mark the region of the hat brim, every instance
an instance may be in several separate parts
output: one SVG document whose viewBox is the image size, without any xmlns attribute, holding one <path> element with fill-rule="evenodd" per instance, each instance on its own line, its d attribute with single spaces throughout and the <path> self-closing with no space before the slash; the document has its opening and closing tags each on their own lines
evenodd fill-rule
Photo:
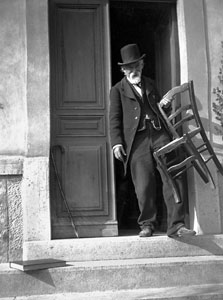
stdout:
<svg viewBox="0 0 223 300">
<path fill-rule="evenodd" d="M 139 61 L 145 57 L 146 55 L 147 54 L 143 54 L 141 57 L 135 60 L 127 62 L 122 63 L 118 62 L 118 65 L 122 66 L 127 65 L 138 62 Z"/>
</svg>

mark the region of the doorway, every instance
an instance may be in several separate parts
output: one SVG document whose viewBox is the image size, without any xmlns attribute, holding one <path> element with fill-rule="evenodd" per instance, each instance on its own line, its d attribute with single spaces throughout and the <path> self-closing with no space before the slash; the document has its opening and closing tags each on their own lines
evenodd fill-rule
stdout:
<svg viewBox="0 0 223 300">
<path fill-rule="evenodd" d="M 168 90 L 179 83 L 179 63 L 176 16 L 176 5 L 175 1 L 142 1 L 138 2 L 130 1 L 110 1 L 110 19 L 112 80 L 112 85 L 119 81 L 123 76 L 117 63 L 121 61 L 120 50 L 124 45 L 132 43 L 137 43 L 142 54 L 146 54 L 143 74 L 155 80 L 158 89 L 161 95 L 165 94 Z M 116 196 L 117 214 L 118 221 L 119 235 L 125 235 L 134 234 L 138 230 L 137 220 L 139 211 L 136 197 L 130 174 L 124 177 L 122 164 L 115 159 Z M 167 224 L 167 218 L 166 207 L 163 200 L 161 179 L 157 172 L 158 187 L 157 192 L 157 206 L 158 210 L 157 223 L 157 229 L 158 233 L 162 234 L 166 232 Z"/>
<path fill-rule="evenodd" d="M 138 44 L 142 52 L 146 54 L 144 74 L 156 80 L 161 95 L 177 83 L 179 77 L 178 62 L 178 49 L 175 2 L 167 1 L 137 1 L 81 0 L 49 0 L 50 55 L 51 131 L 51 148 L 56 168 L 51 165 L 50 186 L 52 239 L 73 238 L 74 234 L 70 218 L 74 220 L 80 237 L 116 236 L 126 229 L 138 230 L 137 220 L 138 210 L 136 198 L 130 176 L 123 178 L 122 166 L 115 162 L 115 180 L 113 172 L 113 162 L 109 139 L 108 113 L 109 109 L 109 87 L 120 80 L 122 76 L 117 64 L 120 60 L 120 48 L 126 44 L 134 42 Z M 159 193 L 158 202 L 159 213 L 157 227 L 162 233 L 166 230 L 166 214 L 161 195 Z M 110 31 L 108 19 L 110 13 Z M 111 69 L 110 66 L 110 52 L 111 54 Z M 161 182 L 158 189 L 161 190 Z M 68 212 L 66 201 L 69 207 Z"/>
</svg>

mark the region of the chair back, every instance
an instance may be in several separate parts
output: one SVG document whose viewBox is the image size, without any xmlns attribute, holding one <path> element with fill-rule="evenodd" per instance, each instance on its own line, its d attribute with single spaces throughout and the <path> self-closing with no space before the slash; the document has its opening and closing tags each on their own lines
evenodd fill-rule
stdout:
<svg viewBox="0 0 223 300">
<path fill-rule="evenodd" d="M 162 97 L 165 98 L 175 100 L 180 93 L 181 99 L 181 103 L 179 107 L 174 106 L 172 107 L 176 107 L 170 115 L 166 115 L 160 104 L 158 105 L 161 113 L 168 126 L 169 129 L 173 136 L 175 143 L 170 144 L 169 149 L 177 149 L 181 144 L 184 145 L 183 149 L 185 149 L 187 155 L 191 160 L 192 164 L 197 170 L 205 182 L 210 181 L 214 184 L 214 181 L 207 164 L 212 159 L 222 176 L 223 174 L 223 168 L 216 155 L 208 138 L 206 134 L 198 112 L 194 89 L 193 81 L 192 80 L 179 86 L 175 87 Z M 167 149 L 167 145 L 165 149 L 159 149 L 159 154 L 164 153 Z M 181 146 L 180 151 L 183 150 Z"/>
<path fill-rule="evenodd" d="M 203 126 L 199 115 L 195 98 L 193 80 L 183 84 L 172 89 L 166 94 L 162 97 L 174 100 L 180 94 L 182 99 L 186 101 L 181 101 L 181 105 L 175 108 L 175 109 L 168 117 L 165 113 L 160 104 L 159 105 L 159 109 L 169 128 L 169 129 L 173 136 L 173 138 L 178 138 L 186 132 L 191 136 L 195 136 L 203 130 Z"/>
</svg>

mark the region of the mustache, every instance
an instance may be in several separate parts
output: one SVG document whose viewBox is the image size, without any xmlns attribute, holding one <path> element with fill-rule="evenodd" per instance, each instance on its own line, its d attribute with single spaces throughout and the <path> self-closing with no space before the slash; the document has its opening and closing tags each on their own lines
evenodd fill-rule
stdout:
<svg viewBox="0 0 223 300">
<path fill-rule="evenodd" d="M 141 76 L 141 72 L 140 71 L 136 71 L 136 70 L 132 72 L 131 75 L 134 76 Z"/>
<path fill-rule="evenodd" d="M 139 73 L 132 73 L 130 77 L 134 78 L 138 78 L 136 77 L 140 78 L 141 76 L 141 74 Z"/>
</svg>

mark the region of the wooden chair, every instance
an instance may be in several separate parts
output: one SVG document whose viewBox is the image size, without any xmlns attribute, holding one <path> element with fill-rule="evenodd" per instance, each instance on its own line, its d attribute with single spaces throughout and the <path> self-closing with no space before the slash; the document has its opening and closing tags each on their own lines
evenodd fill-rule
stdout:
<svg viewBox="0 0 223 300">
<path fill-rule="evenodd" d="M 194 91 L 193 81 L 188 81 L 190 82 L 181 85 L 170 90 L 164 97 L 169 99 L 176 100 L 177 96 L 185 94 L 187 103 L 183 103 L 168 116 L 165 113 L 160 104 L 159 105 L 159 109 L 167 124 L 172 134 L 173 138 L 171 142 L 154 152 L 154 157 L 157 163 L 170 181 L 172 185 L 176 203 L 181 202 L 181 198 L 177 187 L 176 179 L 186 172 L 189 168 L 194 167 L 197 171 L 205 183 L 211 182 L 212 186 L 215 187 L 214 180 L 208 167 L 208 163 L 211 159 L 222 175 L 223 175 L 223 168 L 216 155 L 214 152 L 205 132 L 199 115 L 196 103 Z M 169 154 L 174 152 L 174 158 L 167 162 L 166 159 Z"/>
</svg>

